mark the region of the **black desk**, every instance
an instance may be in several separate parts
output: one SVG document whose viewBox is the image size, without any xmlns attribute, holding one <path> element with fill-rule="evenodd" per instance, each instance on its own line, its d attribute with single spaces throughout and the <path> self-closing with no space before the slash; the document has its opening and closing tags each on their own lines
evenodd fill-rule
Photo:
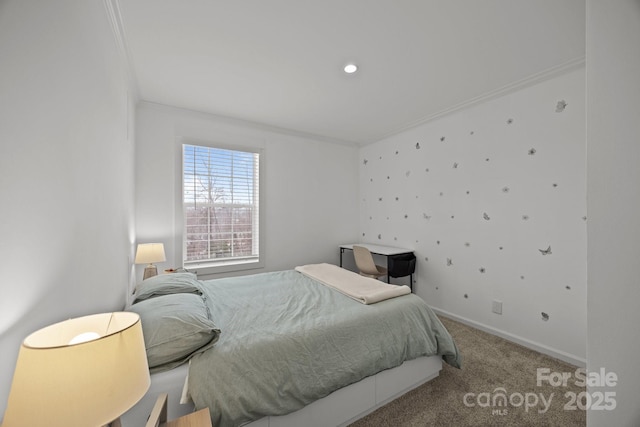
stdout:
<svg viewBox="0 0 640 427">
<path fill-rule="evenodd" d="M 357 243 L 355 244 L 348 244 L 340 245 L 340 267 L 342 267 L 343 261 L 343 255 L 345 250 L 353 250 L 353 245 L 365 247 L 373 254 L 381 255 L 387 257 L 387 269 L 389 273 L 387 276 L 387 283 L 390 283 L 390 276 L 392 276 L 392 268 L 390 268 L 394 258 L 397 257 L 401 257 L 407 255 L 414 255 L 411 249 L 392 247 L 362 243 Z M 408 274 L 410 277 L 410 284 L 409 286 L 412 291 L 413 279 L 413 271 Z M 394 277 L 404 277 L 402 276 L 393 276 Z"/>
</svg>

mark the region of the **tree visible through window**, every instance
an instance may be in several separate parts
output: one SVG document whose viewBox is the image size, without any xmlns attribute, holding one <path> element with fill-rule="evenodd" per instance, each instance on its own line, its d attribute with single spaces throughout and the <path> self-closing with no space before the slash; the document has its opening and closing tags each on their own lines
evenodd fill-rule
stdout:
<svg viewBox="0 0 640 427">
<path fill-rule="evenodd" d="M 184 217 L 183 260 L 185 266 L 258 262 L 259 255 L 259 153 L 183 144 L 183 213 Z"/>
</svg>

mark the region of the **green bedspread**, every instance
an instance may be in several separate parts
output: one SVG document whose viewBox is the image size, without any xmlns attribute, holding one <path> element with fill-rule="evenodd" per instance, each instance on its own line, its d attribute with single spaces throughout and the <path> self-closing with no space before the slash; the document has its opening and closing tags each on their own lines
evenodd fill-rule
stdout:
<svg viewBox="0 0 640 427">
<path fill-rule="evenodd" d="M 426 355 L 442 355 L 445 362 L 459 368 L 461 359 L 457 348 L 448 332 L 423 300 L 412 294 L 391 299 L 370 305 L 363 305 L 295 271 L 292 270 L 202 282 L 213 319 L 222 332 L 214 347 L 192 358 L 189 370 L 189 392 L 197 408 L 209 407 L 214 425 L 219 427 L 238 426 L 268 415 L 280 415 L 292 412 L 345 386 L 386 369 L 398 366 L 404 361 Z"/>
</svg>

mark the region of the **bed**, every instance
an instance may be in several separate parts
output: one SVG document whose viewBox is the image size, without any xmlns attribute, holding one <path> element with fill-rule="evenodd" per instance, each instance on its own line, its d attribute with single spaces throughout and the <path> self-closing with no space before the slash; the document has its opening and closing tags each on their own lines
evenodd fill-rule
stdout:
<svg viewBox="0 0 640 427">
<path fill-rule="evenodd" d="M 345 425 L 437 375 L 444 361 L 460 368 L 461 357 L 450 335 L 424 301 L 413 294 L 396 295 L 399 288 L 370 279 L 371 283 L 363 283 L 360 275 L 329 265 L 312 265 L 329 272 L 328 276 L 310 276 L 304 268 L 239 277 L 200 281 L 186 273 L 161 276 L 138 286 L 135 303 L 127 309 L 140 313 L 152 375 L 152 387 L 146 398 L 123 417 L 124 426 L 130 420 L 145 418 L 159 392 L 169 392 L 170 418 L 205 406 L 210 409 L 213 424 L 221 427 L 247 425 L 258 427 L 297 425 Z M 331 285 L 335 273 L 349 283 L 390 287 L 393 295 L 368 301 Z M 185 334 L 192 343 L 183 346 L 182 339 L 166 338 L 183 327 L 191 330 Z M 176 322 L 177 312 L 187 300 L 186 318 L 172 324 L 159 326 L 163 321 Z M 190 403 L 177 406 L 179 399 Z M 170 354 L 177 348 L 179 355 Z"/>
</svg>

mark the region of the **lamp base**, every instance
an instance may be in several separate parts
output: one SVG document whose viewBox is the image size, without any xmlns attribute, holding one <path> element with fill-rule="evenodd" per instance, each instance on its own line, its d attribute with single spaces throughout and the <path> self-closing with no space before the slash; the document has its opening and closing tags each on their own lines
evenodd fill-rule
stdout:
<svg viewBox="0 0 640 427">
<path fill-rule="evenodd" d="M 150 264 L 150 265 L 146 267 L 144 271 L 143 280 L 147 280 L 146 279 L 157 275 L 157 267 L 153 265 Z"/>
</svg>

